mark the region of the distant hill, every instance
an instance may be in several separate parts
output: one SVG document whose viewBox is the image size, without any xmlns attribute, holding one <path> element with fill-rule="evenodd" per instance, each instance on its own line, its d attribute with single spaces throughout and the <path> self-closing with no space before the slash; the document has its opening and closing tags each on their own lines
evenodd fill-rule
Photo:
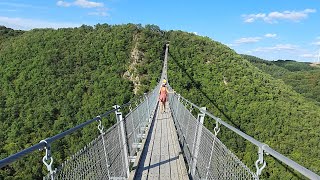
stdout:
<svg viewBox="0 0 320 180">
<path fill-rule="evenodd" d="M 208 110 L 233 125 L 315 172 L 320 174 L 319 148 L 320 136 L 318 132 L 320 128 L 320 107 L 296 92 L 289 86 L 261 70 L 226 46 L 211 39 L 180 31 L 164 31 L 154 25 L 141 26 L 132 24 L 118 25 L 99 24 L 93 27 L 84 25 L 78 28 L 52 29 L 34 29 L 5 40 L 1 45 L 0 56 L 0 159 L 32 145 L 47 137 L 63 131 L 108 110 L 112 105 L 125 103 L 133 97 L 153 88 L 158 80 L 162 66 L 164 42 L 170 41 L 168 72 L 168 79 L 173 88 L 182 95 L 200 106 L 206 106 Z M 40 179 L 46 172 L 41 162 L 41 154 L 36 153 L 0 170 L 0 179 Z M 55 167 L 94 138 L 98 134 L 94 125 L 52 144 Z M 254 163 L 257 159 L 257 148 L 224 128 L 223 127 L 217 136 L 255 172 Z M 262 179 L 297 179 L 302 177 L 267 155 L 268 166 L 263 170 Z M 260 63 L 260 67 L 265 67 L 284 77 L 289 70 L 277 65 Z M 206 117 L 205 125 L 212 130 L 215 122 Z M 104 125 L 109 126 L 114 122 L 110 119 Z M 281 74 L 272 67 L 281 68 Z"/>
<path fill-rule="evenodd" d="M 315 70 L 318 68 L 316 67 L 311 66 L 311 63 L 305 62 L 299 62 L 292 60 L 276 60 L 278 61 L 274 61 L 272 62 L 276 65 L 284 68 L 287 69 L 292 72 L 299 71 L 304 71 Z"/>
<path fill-rule="evenodd" d="M 290 60 L 266 61 L 253 56 L 245 55 L 241 55 L 245 58 L 251 62 L 255 66 L 264 72 L 269 74 L 275 78 L 283 80 L 287 84 L 291 86 L 294 90 L 313 101 L 316 101 L 320 106 L 320 67 L 309 64 L 311 63 L 302 62 L 298 62 Z"/>
<path fill-rule="evenodd" d="M 20 35 L 23 33 L 24 33 L 24 31 L 18 30 L 14 30 L 10 28 L 8 28 L 4 26 L 1 26 L 0 24 L 0 45 L 2 41 L 3 43 L 5 39 L 6 41 L 6 39 Z"/>
</svg>

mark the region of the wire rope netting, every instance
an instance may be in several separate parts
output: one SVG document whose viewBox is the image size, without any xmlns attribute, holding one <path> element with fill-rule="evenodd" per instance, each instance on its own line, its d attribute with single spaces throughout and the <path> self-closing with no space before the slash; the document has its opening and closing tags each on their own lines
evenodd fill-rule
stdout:
<svg viewBox="0 0 320 180">
<path fill-rule="evenodd" d="M 136 146 L 141 142 L 144 132 L 150 121 L 151 116 L 154 114 L 156 107 L 158 94 L 157 94 L 159 86 L 158 86 L 149 94 L 144 96 L 132 104 L 137 106 L 132 109 L 130 108 L 130 112 L 121 120 L 115 124 L 105 132 L 103 132 L 95 139 L 59 166 L 53 173 L 46 176 L 42 179 L 119 179 L 123 179 L 127 178 L 127 171 L 129 171 L 129 167 L 127 167 L 128 162 L 128 157 L 135 156 L 140 147 Z M 122 122 L 124 127 L 124 132 L 121 131 L 121 126 Z M 125 141 L 122 140 L 122 132 L 124 135 Z"/>
<path fill-rule="evenodd" d="M 172 114 L 183 153 L 190 173 L 193 179 L 258 179 L 258 177 L 229 150 L 218 138 L 198 121 L 191 112 L 186 106 L 189 105 L 186 101 L 184 105 L 175 94 L 169 97 Z"/>
</svg>

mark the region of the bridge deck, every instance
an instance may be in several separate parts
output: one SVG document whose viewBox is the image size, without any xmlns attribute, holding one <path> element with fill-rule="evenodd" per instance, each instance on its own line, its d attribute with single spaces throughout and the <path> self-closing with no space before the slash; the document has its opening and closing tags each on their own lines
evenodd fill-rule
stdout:
<svg viewBox="0 0 320 180">
<path fill-rule="evenodd" d="M 166 109 L 164 113 L 160 112 L 160 110 L 156 111 L 157 115 L 152 124 L 149 131 L 149 135 L 145 143 L 145 147 L 141 155 L 141 159 L 137 169 L 135 179 L 170 179 L 175 180 L 180 179 L 182 180 L 189 179 L 181 152 L 178 140 L 170 110 L 167 103 Z"/>
</svg>

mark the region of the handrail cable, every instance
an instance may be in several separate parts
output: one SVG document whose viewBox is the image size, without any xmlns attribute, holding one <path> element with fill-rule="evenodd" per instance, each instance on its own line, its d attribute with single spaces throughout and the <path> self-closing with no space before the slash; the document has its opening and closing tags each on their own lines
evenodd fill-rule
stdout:
<svg viewBox="0 0 320 180">
<path fill-rule="evenodd" d="M 175 93 L 175 95 L 177 95 L 182 99 L 201 111 L 218 122 L 222 124 L 226 127 L 239 135 L 252 143 L 260 148 L 264 151 L 265 151 L 268 156 L 269 154 L 282 162 L 286 164 L 295 170 L 299 172 L 305 176 L 311 179 L 320 179 L 320 176 L 316 174 L 308 169 L 295 162 L 289 158 L 283 155 L 271 148 L 266 144 L 262 143 L 259 141 L 239 130 L 215 116 L 206 110 L 201 109 L 200 107 L 191 102 L 185 98 Z"/>
<path fill-rule="evenodd" d="M 122 105 L 115 109 L 110 110 L 101 115 L 98 116 L 81 124 L 78 125 L 63 132 L 53 136 L 45 139 L 44 141 L 40 141 L 40 142 L 34 145 L 19 152 L 1 160 L 0 161 L 0 168 L 1 168 L 25 156 L 37 150 L 40 150 L 46 147 L 47 144 L 51 144 L 51 143 L 64 137 L 88 125 L 96 121 L 98 121 L 103 117 L 105 117 L 114 112 L 120 109 L 130 105 L 133 102 L 129 102 L 127 103 Z"/>
</svg>

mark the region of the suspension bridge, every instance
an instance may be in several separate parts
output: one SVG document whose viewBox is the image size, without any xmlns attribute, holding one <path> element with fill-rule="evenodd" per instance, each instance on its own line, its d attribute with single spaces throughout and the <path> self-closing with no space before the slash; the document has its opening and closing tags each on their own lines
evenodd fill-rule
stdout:
<svg viewBox="0 0 320 180">
<path fill-rule="evenodd" d="M 164 112 L 159 111 L 158 99 L 161 82 L 149 93 L 137 100 L 120 106 L 116 105 L 109 111 L 57 135 L 43 140 L 35 145 L 10 156 L 0 161 L 0 169 L 39 149 L 44 150 L 45 154 L 42 160 L 49 173 L 42 179 L 150 179 L 170 179 L 174 180 L 195 179 L 258 179 L 264 168 L 268 168 L 264 156 L 270 155 L 310 179 L 320 180 L 320 176 L 286 157 L 265 144 L 240 131 L 212 114 L 203 107 L 199 107 L 177 93 L 169 94 L 169 101 Z M 98 123 L 99 136 L 88 144 L 58 167 L 53 167 L 54 156 L 52 156 L 51 143 L 60 139 L 93 123 Z M 217 138 L 221 126 L 225 126 L 229 130 L 233 132 L 257 146 L 258 154 L 255 163 L 256 170 L 252 171 Z M 113 126 L 105 130 L 102 124 L 102 119 L 111 115 L 115 114 L 117 121 Z M 167 43 L 161 79 L 167 79 L 168 44 Z M 203 124 L 205 119 L 209 121 L 215 121 L 214 132 L 209 131 Z M 124 115 L 122 109 L 129 108 L 129 112 Z M 170 92 L 172 90 L 168 83 Z"/>
</svg>

